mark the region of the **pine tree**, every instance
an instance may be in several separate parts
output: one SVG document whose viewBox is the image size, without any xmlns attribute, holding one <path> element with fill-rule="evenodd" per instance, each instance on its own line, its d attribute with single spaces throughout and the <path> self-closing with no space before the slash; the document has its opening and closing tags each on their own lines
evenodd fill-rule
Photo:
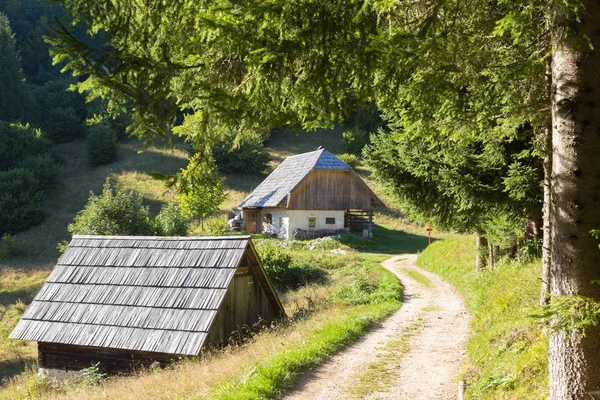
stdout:
<svg viewBox="0 0 600 400">
<path fill-rule="evenodd" d="M 23 119 L 25 110 L 25 105 L 27 97 L 25 83 L 21 65 L 21 59 L 15 47 L 15 37 L 11 30 L 9 20 L 7 16 L 0 12 L 0 120 L 13 121 L 18 121 Z"/>
<path fill-rule="evenodd" d="M 575 299 L 579 296 L 600 302 L 600 251 L 589 231 L 600 228 L 600 165 L 600 118 L 594 108 L 600 104 L 600 8 L 597 0 L 573 0 L 549 1 L 428 0 L 403 2 L 334 0 L 268 2 L 188 1 L 154 2 L 141 10 L 134 1 L 121 0 L 118 17 L 112 4 L 98 0 L 63 0 L 76 20 L 85 18 L 93 29 L 110 31 L 110 46 L 117 51 L 90 49 L 59 26 L 55 60 L 66 60 L 75 73 L 89 73 L 91 77 L 83 86 L 97 94 L 134 102 L 139 131 L 167 131 L 179 108 L 193 115 L 185 119 L 191 141 L 208 143 L 221 128 L 236 128 L 239 132 L 285 124 L 301 124 L 309 129 L 342 120 L 351 97 L 376 102 L 379 108 L 393 115 L 391 128 L 428 144 L 492 137 L 509 144 L 521 127 L 530 124 L 541 137 L 552 109 L 552 166 L 548 218 L 552 232 L 550 282 L 552 296 Z M 553 333 L 550 348 L 550 399 L 600 398 L 600 326 L 568 330 L 560 327 Z M 550 71 L 552 90 L 548 90 L 544 78 Z"/>
</svg>

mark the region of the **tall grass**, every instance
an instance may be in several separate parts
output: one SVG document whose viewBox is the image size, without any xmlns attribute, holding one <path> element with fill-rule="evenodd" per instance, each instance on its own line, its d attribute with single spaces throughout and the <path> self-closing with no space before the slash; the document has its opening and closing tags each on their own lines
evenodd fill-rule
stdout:
<svg viewBox="0 0 600 400">
<path fill-rule="evenodd" d="M 475 272 L 475 237 L 462 236 L 434 243 L 424 251 L 418 259 L 419 265 L 439 275 L 457 287 L 464 296 L 472 319 L 471 334 L 467 344 L 468 362 L 464 374 L 467 390 L 467 399 L 509 399 L 536 400 L 545 398 L 548 392 L 547 361 L 548 338 L 545 329 L 531 316 L 534 312 L 539 298 L 539 278 L 541 271 L 539 260 L 527 263 L 505 260 L 493 270 L 487 270 L 479 273 Z"/>
<path fill-rule="evenodd" d="M 248 343 L 205 354 L 201 358 L 182 361 L 163 371 L 141 371 L 130 377 L 111 377 L 107 382 L 95 387 L 84 386 L 74 383 L 53 388 L 50 384 L 43 384 L 31 371 L 14 378 L 0 392 L 0 399 L 18 399 L 32 397 L 47 399 L 90 399 L 94 398 L 119 399 L 205 398 L 224 399 L 244 399 L 273 398 L 279 396 L 292 386 L 300 373 L 321 363 L 328 357 L 356 340 L 378 321 L 382 320 L 400 307 L 401 285 L 393 275 L 378 264 L 382 257 L 370 256 L 362 258 L 360 263 L 354 261 L 358 254 L 348 254 L 337 256 L 344 262 L 329 267 L 342 266 L 327 271 L 331 276 L 330 285 L 314 285 L 301 288 L 284 296 L 286 311 L 292 317 L 290 321 L 273 329 L 264 331 L 250 339 Z M 339 292 L 340 287 L 352 282 L 358 274 L 366 281 L 363 294 L 358 296 L 359 301 L 353 296 L 331 296 L 331 292 Z M 299 250 L 295 256 L 308 259 L 315 255 L 305 250 Z"/>
</svg>

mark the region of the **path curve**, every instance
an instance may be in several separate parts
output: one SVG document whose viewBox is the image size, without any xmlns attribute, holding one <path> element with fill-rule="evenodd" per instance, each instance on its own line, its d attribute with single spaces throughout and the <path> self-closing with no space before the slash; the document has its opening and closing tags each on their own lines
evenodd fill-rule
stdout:
<svg viewBox="0 0 600 400">
<path fill-rule="evenodd" d="M 376 388 L 368 394 L 359 397 L 371 399 L 419 400 L 438 399 L 457 399 L 458 378 L 465 354 L 464 347 L 468 331 L 469 322 L 462 297 L 453 286 L 444 281 L 436 275 L 415 266 L 417 255 L 407 254 L 392 257 L 382 263 L 383 267 L 393 272 L 401 281 L 404 288 L 404 303 L 400 309 L 352 346 L 334 356 L 326 363 L 304 374 L 300 379 L 295 391 L 286 396 L 286 400 L 327 399 L 338 399 L 357 398 L 352 389 L 369 365 L 377 361 L 382 352 L 390 352 L 386 345 L 406 335 L 407 330 L 417 325 L 418 329 L 407 339 L 408 349 L 404 354 L 398 354 L 400 363 L 389 386 L 381 389 Z M 410 277 L 422 274 L 432 283 L 426 286 Z"/>
</svg>

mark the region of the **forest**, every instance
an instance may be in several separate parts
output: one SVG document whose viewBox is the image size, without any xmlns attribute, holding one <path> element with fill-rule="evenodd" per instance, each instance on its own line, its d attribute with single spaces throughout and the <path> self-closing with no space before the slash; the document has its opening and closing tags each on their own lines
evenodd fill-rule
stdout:
<svg viewBox="0 0 600 400">
<path fill-rule="evenodd" d="M 600 394 L 600 361 L 595 357 L 600 341 L 598 272 L 600 216 L 596 206 L 600 193 L 598 119 L 594 112 L 600 93 L 596 72 L 600 67 L 600 7 L 591 0 L 544 1 L 422 0 L 411 2 L 365 1 L 266 2 L 194 1 L 165 1 L 151 4 L 135 0 L 64 0 L 55 2 L 2 0 L 0 4 L 0 225 L 4 252 L 9 252 L 15 236 L 39 225 L 48 215 L 46 194 L 60 186 L 66 163 L 57 150 L 61 144 L 84 140 L 90 168 L 104 168 L 119 160 L 119 153 L 134 140 L 140 153 L 162 144 L 181 152 L 186 165 L 166 171 L 151 171 L 152 179 L 168 187 L 175 202 L 150 209 L 135 192 L 120 190 L 119 183 L 106 181 L 99 196 L 92 194 L 68 226 L 70 234 L 143 235 L 182 235 L 203 231 L 205 219 L 214 225 L 215 211 L 231 198 L 233 175 L 254 174 L 242 193 L 271 168 L 278 138 L 291 130 L 305 136 L 318 129 L 342 129 L 340 159 L 359 168 L 412 224 L 427 224 L 443 231 L 473 236 L 473 270 L 483 275 L 524 254 L 539 261 L 538 318 L 547 323 L 549 399 L 591 399 Z"/>
</svg>

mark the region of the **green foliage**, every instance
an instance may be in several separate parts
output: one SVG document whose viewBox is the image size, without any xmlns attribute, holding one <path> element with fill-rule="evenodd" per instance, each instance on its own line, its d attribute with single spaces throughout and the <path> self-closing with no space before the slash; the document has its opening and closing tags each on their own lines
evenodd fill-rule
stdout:
<svg viewBox="0 0 600 400">
<path fill-rule="evenodd" d="M 19 121 L 23 119 L 27 105 L 27 96 L 23 73 L 21 66 L 21 58 L 15 46 L 15 37 L 11 30 L 9 21 L 7 16 L 0 9 L 0 111 L 0 120 L 11 121 Z"/>
<path fill-rule="evenodd" d="M 356 155 L 360 155 L 363 149 L 366 145 L 370 143 L 370 135 L 367 131 L 360 129 L 351 129 L 343 132 L 343 137 L 345 145 L 346 152 Z"/>
<path fill-rule="evenodd" d="M 290 275 L 290 267 L 293 259 L 290 253 L 283 248 L 275 241 L 266 240 L 260 243 L 260 246 L 257 246 L 258 253 L 263 266 L 272 283 L 279 289 L 284 289 L 288 283 L 296 284 L 295 277 Z"/>
<path fill-rule="evenodd" d="M 41 397 L 42 395 L 50 393 L 52 389 L 52 385 L 50 381 L 45 377 L 41 377 L 37 375 L 33 375 L 26 381 L 27 388 L 28 398 L 32 398 L 32 399 Z"/>
<path fill-rule="evenodd" d="M 187 169 L 183 170 L 178 178 L 179 182 L 179 191 L 177 196 L 179 200 L 179 205 L 182 210 L 185 217 L 191 219 L 207 216 L 219 206 L 225 198 L 223 180 L 218 174 L 216 168 L 212 159 L 204 157 L 199 153 L 191 158 Z"/>
<path fill-rule="evenodd" d="M 33 174 L 39 182 L 40 188 L 47 189 L 54 184 L 58 182 L 58 178 L 63 169 L 50 154 L 46 153 L 47 154 L 40 154 L 33 156 L 28 156 L 16 164 L 16 168 L 24 169 L 33 173 Z"/>
<path fill-rule="evenodd" d="M 229 134 L 215 143 L 214 151 L 214 157 L 219 170 L 226 172 L 231 172 L 247 174 L 259 174 L 267 171 L 267 164 L 270 160 L 269 154 L 264 147 L 262 138 L 258 135 L 249 135 L 242 137 L 237 141 L 234 134 Z"/>
<path fill-rule="evenodd" d="M 568 335 L 575 330 L 579 331 L 585 336 L 585 330 L 593 326 L 597 326 L 600 321 L 600 303 L 592 298 L 579 295 L 571 296 L 552 296 L 549 305 L 543 309 L 541 313 L 536 316 L 551 326 L 551 329 L 556 332 L 564 332 Z"/>
<path fill-rule="evenodd" d="M 383 133 L 373 139 L 373 144 L 365 149 L 365 158 L 368 164 L 374 168 L 374 176 L 388 187 L 412 217 L 424 222 L 428 221 L 437 227 L 462 232 L 478 229 L 493 243 L 505 247 L 512 245 L 524 235 L 524 221 L 527 211 L 541 206 L 541 183 L 538 177 L 533 178 L 531 174 L 535 167 L 539 168 L 541 160 L 525 151 L 532 139 L 526 130 L 520 139 L 506 142 L 493 138 L 478 138 L 467 141 L 428 143 L 404 133 Z M 520 182 L 519 193 L 512 185 L 516 182 Z M 517 157 L 521 160 L 519 165 L 513 162 Z M 531 167 L 518 168 L 526 163 Z M 524 179 L 519 173 L 525 174 Z M 519 194 L 527 193 L 526 197 Z"/>
<path fill-rule="evenodd" d="M 350 284 L 342 287 L 337 291 L 333 293 L 333 297 L 344 302 L 345 303 L 354 305 L 359 304 L 368 304 L 371 296 L 377 289 L 377 283 L 372 280 L 367 271 L 363 270 L 356 271 Z"/>
<path fill-rule="evenodd" d="M 538 238 L 534 238 L 525 241 L 520 247 L 520 254 L 525 261 L 530 261 L 541 258 L 542 254 L 542 239 Z"/>
<path fill-rule="evenodd" d="M 360 166 L 360 161 L 356 154 L 345 153 L 343 154 L 337 155 L 338 158 L 345 163 L 354 169 Z"/>
<path fill-rule="evenodd" d="M 88 367 L 81 370 L 82 383 L 86 386 L 96 386 L 104 382 L 108 375 L 102 370 L 100 366 L 100 362 L 96 362 Z"/>
<path fill-rule="evenodd" d="M 109 125 L 102 123 L 98 123 L 89 127 L 87 142 L 87 149 L 90 165 L 95 166 L 109 164 L 116 160 L 117 156 L 117 139 L 116 135 Z"/>
<path fill-rule="evenodd" d="M 0 170 L 7 170 L 16 166 L 20 162 L 29 156 L 35 156 L 49 153 L 50 143 L 47 139 L 43 138 L 40 130 L 32 128 L 28 125 L 9 124 L 5 122 L 0 121 Z"/>
<path fill-rule="evenodd" d="M 142 196 L 132 191 L 113 190 L 108 180 L 103 187 L 102 195 L 97 196 L 92 192 L 84 209 L 78 213 L 73 222 L 68 227 L 69 232 L 73 234 L 90 235 L 126 235 L 137 236 L 152 235 L 154 230 L 148 214 L 148 208 L 142 204 Z"/>
<path fill-rule="evenodd" d="M 296 289 L 304 285 L 315 282 L 322 282 L 325 278 L 326 273 L 315 265 L 325 267 L 324 263 L 315 262 L 303 259 L 297 255 L 293 257 L 291 252 L 283 248 L 280 244 L 281 242 L 273 240 L 263 240 L 256 246 L 262 263 L 269 278 L 276 288 L 283 291 L 287 290 Z"/>
<path fill-rule="evenodd" d="M 17 241 L 15 237 L 8 234 L 4 234 L 0 239 L 0 259 L 5 258 L 13 257 L 19 255 L 22 251 L 22 250 Z"/>
<path fill-rule="evenodd" d="M 155 233 L 159 236 L 186 236 L 188 231 L 188 222 L 185 218 L 180 208 L 173 204 L 170 203 L 163 206 L 160 212 L 155 219 Z"/>
<path fill-rule="evenodd" d="M 85 131 L 81 121 L 77 116 L 73 107 L 57 107 L 49 110 L 46 115 L 44 125 L 49 137 L 56 143 L 61 143 L 68 142 L 78 137 L 82 137 L 84 135 Z"/>
<path fill-rule="evenodd" d="M 219 215 L 213 216 L 207 219 L 205 222 L 207 229 L 212 235 L 223 235 L 229 233 L 229 227 L 227 223 L 227 219 L 226 216 Z"/>
<path fill-rule="evenodd" d="M 535 400 L 547 397 L 548 389 L 548 332 L 538 319 L 532 317 L 534 310 L 538 310 L 539 294 L 539 258 L 528 263 L 518 262 L 500 262 L 494 270 L 476 272 L 473 263 L 475 249 L 473 236 L 464 236 L 451 239 L 436 241 L 426 248 L 417 260 L 418 265 L 439 275 L 458 288 L 465 299 L 471 318 L 471 329 L 467 344 L 467 360 L 463 377 L 466 382 L 466 399 L 512 399 Z"/>
<path fill-rule="evenodd" d="M 45 216 L 42 207 L 43 192 L 41 191 L 40 182 L 31 171 L 20 168 L 17 168 L 6 171 L 0 171 L 0 208 L 2 211 L 0 214 L 0 233 L 14 233 L 22 231 L 41 222 Z"/>
</svg>

